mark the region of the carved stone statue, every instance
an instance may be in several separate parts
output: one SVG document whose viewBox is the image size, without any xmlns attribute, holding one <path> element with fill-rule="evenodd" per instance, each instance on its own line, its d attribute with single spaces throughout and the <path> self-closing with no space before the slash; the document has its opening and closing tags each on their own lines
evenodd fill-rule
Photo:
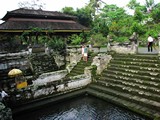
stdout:
<svg viewBox="0 0 160 120">
<path fill-rule="evenodd" d="M 134 32 L 129 39 L 130 41 L 135 43 L 136 45 L 138 41 L 138 34 L 135 32 Z"/>
<path fill-rule="evenodd" d="M 135 32 L 134 32 L 129 39 L 131 43 L 131 49 L 136 52 L 138 51 L 138 34 Z"/>
</svg>

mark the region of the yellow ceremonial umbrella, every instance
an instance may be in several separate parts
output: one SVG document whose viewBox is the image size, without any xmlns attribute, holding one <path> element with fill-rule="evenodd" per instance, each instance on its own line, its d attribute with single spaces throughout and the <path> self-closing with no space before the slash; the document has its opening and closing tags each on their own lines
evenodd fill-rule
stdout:
<svg viewBox="0 0 160 120">
<path fill-rule="evenodd" d="M 27 87 L 27 84 L 28 86 L 26 79 L 25 81 L 23 74 L 22 76 L 22 71 L 19 69 L 15 69 L 15 68 L 11 70 L 10 70 L 8 74 L 8 76 L 13 77 L 15 77 L 16 87 L 17 89 L 21 89 L 22 88 Z"/>
<path fill-rule="evenodd" d="M 16 77 L 17 76 L 22 75 L 22 71 L 19 69 L 15 69 L 15 68 L 11 70 L 10 70 L 8 74 L 8 76 L 12 77 Z"/>
</svg>

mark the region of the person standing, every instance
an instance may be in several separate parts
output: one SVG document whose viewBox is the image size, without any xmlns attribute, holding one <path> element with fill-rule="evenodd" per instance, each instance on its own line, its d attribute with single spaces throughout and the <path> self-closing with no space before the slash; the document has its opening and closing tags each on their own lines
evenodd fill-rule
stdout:
<svg viewBox="0 0 160 120">
<path fill-rule="evenodd" d="M 27 46 L 29 54 L 33 53 L 32 52 L 32 47 L 30 43 L 28 47 Z"/>
<path fill-rule="evenodd" d="M 152 36 L 150 34 L 148 37 L 148 52 L 152 51 L 150 52 L 152 52 L 153 40 Z"/>
<path fill-rule="evenodd" d="M 6 103 L 6 99 L 8 96 L 8 95 L 5 91 L 1 89 L 0 92 L 2 100 L 2 101 L 6 106 L 7 104 Z"/>
<path fill-rule="evenodd" d="M 86 45 L 84 48 L 84 61 L 86 61 L 87 63 L 88 59 L 88 49 Z"/>
</svg>

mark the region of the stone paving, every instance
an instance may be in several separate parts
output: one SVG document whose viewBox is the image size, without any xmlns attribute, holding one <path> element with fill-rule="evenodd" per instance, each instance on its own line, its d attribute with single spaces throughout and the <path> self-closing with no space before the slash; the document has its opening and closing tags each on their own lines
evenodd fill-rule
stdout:
<svg viewBox="0 0 160 120">
<path fill-rule="evenodd" d="M 158 48 L 155 49 L 154 47 L 152 52 L 148 52 L 148 48 L 146 47 L 139 47 L 138 49 L 138 53 L 141 54 L 158 54 Z M 97 49 L 98 52 L 102 52 L 103 53 L 107 52 L 107 48 L 105 47 L 103 48 Z"/>
<path fill-rule="evenodd" d="M 158 54 L 158 49 L 154 49 L 154 47 L 152 52 L 148 52 L 148 48 L 146 47 L 139 47 L 138 49 L 138 53 L 141 54 Z"/>
</svg>

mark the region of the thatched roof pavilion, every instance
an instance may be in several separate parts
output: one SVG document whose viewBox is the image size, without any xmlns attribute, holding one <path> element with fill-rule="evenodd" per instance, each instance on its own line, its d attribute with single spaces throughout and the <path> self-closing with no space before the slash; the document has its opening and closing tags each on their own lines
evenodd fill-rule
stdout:
<svg viewBox="0 0 160 120">
<path fill-rule="evenodd" d="M 7 14 L 1 19 L 6 22 L 0 24 L 0 33 L 7 32 L 7 33 L 11 32 L 14 33 L 18 32 L 19 33 L 26 32 L 30 32 L 31 30 L 31 28 L 40 28 L 43 32 L 47 32 L 49 30 L 54 32 L 63 33 L 77 33 L 89 31 L 90 30 L 86 27 L 80 24 L 76 21 L 76 17 L 64 14 L 60 12 L 54 11 L 49 11 L 37 10 L 20 8 L 12 11 L 7 12 Z"/>
<path fill-rule="evenodd" d="M 54 11 L 47 11 L 41 10 L 27 9 L 21 8 L 11 11 L 7 12 L 5 16 L 1 19 L 4 21 L 0 26 L 0 40 L 4 42 L 0 46 L 0 51 L 5 51 L 9 48 L 13 48 L 12 51 L 18 49 L 17 45 L 15 44 L 20 44 L 20 46 L 25 45 L 37 45 L 41 39 L 43 35 L 49 38 L 59 37 L 63 37 L 65 42 L 68 37 L 69 36 L 73 34 L 78 34 L 87 32 L 91 31 L 86 27 L 78 23 L 75 16 L 68 15 L 60 12 Z M 6 47 L 7 45 L 11 47 Z"/>
</svg>

